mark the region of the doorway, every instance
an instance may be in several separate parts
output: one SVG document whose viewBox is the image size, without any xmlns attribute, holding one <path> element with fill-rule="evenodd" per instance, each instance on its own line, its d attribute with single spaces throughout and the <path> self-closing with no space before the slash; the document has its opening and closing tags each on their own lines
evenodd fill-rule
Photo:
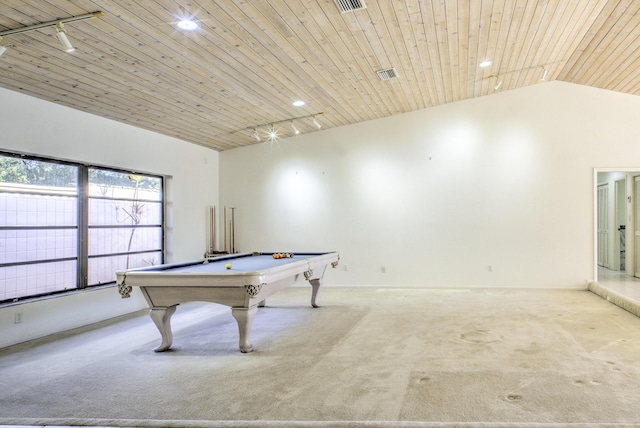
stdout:
<svg viewBox="0 0 640 428">
<path fill-rule="evenodd" d="M 603 268 L 607 272 L 615 275 L 640 277 L 640 168 L 630 168 L 628 169 L 595 169 L 593 193 L 594 199 L 594 279 L 598 281 L 598 272 L 604 273 Z M 636 254 L 635 248 L 639 249 Z"/>
</svg>

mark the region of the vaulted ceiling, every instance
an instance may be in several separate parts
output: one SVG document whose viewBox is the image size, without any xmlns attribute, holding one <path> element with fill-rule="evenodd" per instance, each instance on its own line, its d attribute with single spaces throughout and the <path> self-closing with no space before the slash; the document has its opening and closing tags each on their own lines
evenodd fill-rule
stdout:
<svg viewBox="0 0 640 428">
<path fill-rule="evenodd" d="M 1 0 L 0 5 L 0 33 L 97 11 L 105 12 L 103 16 L 64 24 L 65 32 L 76 50 L 70 54 L 61 50 L 54 25 L 27 32 L 4 35 L 0 43 L 7 48 L 0 58 L 0 86 L 53 102 L 222 151 L 258 143 L 253 130 L 263 142 L 273 127 L 282 138 L 293 135 L 292 123 L 302 133 L 318 131 L 313 118 L 324 129 L 366 121 L 555 80 L 640 95 L 640 0 L 135 0 Z M 180 30 L 175 22 L 190 17 L 199 25 L 195 31 Z M 339 7 L 362 6 L 367 7 L 343 13 Z M 302 108 L 291 105 L 296 99 L 307 102 Z M 486 58 L 493 62 L 486 68 L 478 66 Z M 382 77 L 376 72 L 391 69 Z"/>
</svg>

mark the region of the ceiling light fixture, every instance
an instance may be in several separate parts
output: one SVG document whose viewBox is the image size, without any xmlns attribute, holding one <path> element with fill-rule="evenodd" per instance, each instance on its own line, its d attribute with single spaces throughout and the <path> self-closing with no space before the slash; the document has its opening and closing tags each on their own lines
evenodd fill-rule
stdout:
<svg viewBox="0 0 640 428">
<path fill-rule="evenodd" d="M 299 129 L 295 128 L 297 127 L 295 126 L 293 121 L 291 121 L 291 127 L 295 135 L 301 134 L 300 133 Z"/>
<path fill-rule="evenodd" d="M 492 61 L 487 59 L 484 59 L 479 65 L 479 67 L 483 68 L 490 67 L 488 66 L 492 65 Z"/>
<path fill-rule="evenodd" d="M 5 46 L 0 45 L 0 57 L 4 54 L 7 49 Z M 1 37 L 0 39 L 1 41 Z"/>
<path fill-rule="evenodd" d="M 176 24 L 179 28 L 183 30 L 190 31 L 196 30 L 199 26 L 197 22 L 189 19 L 183 19 L 179 21 Z"/>
<path fill-rule="evenodd" d="M 304 106 L 306 104 L 305 101 L 299 100 L 297 100 L 292 103 L 293 106 L 300 107 Z"/>
<path fill-rule="evenodd" d="M 253 131 L 254 131 L 253 133 L 254 139 L 255 137 L 256 142 L 260 142 L 261 140 L 261 139 L 256 128 L 254 128 Z"/>
<path fill-rule="evenodd" d="M 313 118 L 313 124 L 319 129 L 321 129 L 322 126 L 318 121 L 316 117 L 316 115 L 314 115 Z"/>
<path fill-rule="evenodd" d="M 498 77 L 498 79 L 495 86 L 494 87 L 495 90 L 498 90 L 502 85 L 503 81 Z"/>
<path fill-rule="evenodd" d="M 105 15 L 105 13 L 101 11 L 55 20 L 11 30 L 7 30 L 0 32 L 0 40 L 4 36 L 19 34 L 44 28 L 55 26 L 56 28 L 56 37 L 62 45 L 65 52 L 71 52 L 76 49 L 71 44 L 68 39 L 64 28 L 64 24 L 67 23 L 84 20 L 92 18 L 101 17 Z"/>
<path fill-rule="evenodd" d="M 56 36 L 61 44 L 64 51 L 68 53 L 74 52 L 75 48 L 70 42 L 68 38 L 64 29 L 64 24 L 61 22 L 59 22 L 56 27 Z"/>
</svg>

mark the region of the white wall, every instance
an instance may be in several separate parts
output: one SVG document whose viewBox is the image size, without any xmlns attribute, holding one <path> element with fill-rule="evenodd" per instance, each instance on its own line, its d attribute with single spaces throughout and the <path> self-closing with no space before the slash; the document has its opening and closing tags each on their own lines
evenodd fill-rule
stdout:
<svg viewBox="0 0 640 428">
<path fill-rule="evenodd" d="M 285 251 L 340 250 L 342 267 L 327 273 L 328 284 L 377 285 L 533 287 L 585 288 L 594 273 L 593 170 L 597 167 L 638 167 L 640 163 L 640 98 L 556 81 L 539 85 L 350 126 L 321 131 L 280 141 L 226 151 L 220 154 L 221 205 L 236 207 L 236 247 L 242 251 L 267 250 Z"/>
<path fill-rule="evenodd" d="M 169 202 L 172 235 L 169 258 L 176 261 L 201 257 L 206 245 L 206 207 L 218 203 L 218 165 L 220 161 L 220 206 L 236 206 L 236 247 L 243 251 L 262 250 L 291 251 L 340 250 L 343 266 L 327 273 L 328 284 L 375 285 L 537 287 L 583 288 L 594 276 L 593 168 L 640 170 L 640 98 L 561 82 L 549 83 L 346 127 L 324 130 L 271 144 L 260 144 L 221 153 L 0 88 L 0 150 L 16 151 L 171 176 Z M 146 306 L 139 295 L 129 300 L 121 300 L 115 289 L 111 288 L 0 308 L 0 347 L 133 311 Z M 23 323 L 14 325 L 14 312 L 23 311 Z"/>
<path fill-rule="evenodd" d="M 218 152 L 179 140 L 54 104 L 0 88 L 0 150 L 20 152 L 168 176 L 168 209 L 169 241 L 167 261 L 179 261 L 201 258 L 206 248 L 207 207 L 218 203 Z M 144 299 L 139 295 L 131 299 L 121 299 L 115 287 L 104 290 L 88 291 L 79 295 L 53 298 L 35 303 L 26 303 L 0 308 L 0 347 L 59 331 L 102 320 L 146 307 Z M 14 325 L 14 315 L 17 310 L 23 312 L 23 323 Z"/>
</svg>

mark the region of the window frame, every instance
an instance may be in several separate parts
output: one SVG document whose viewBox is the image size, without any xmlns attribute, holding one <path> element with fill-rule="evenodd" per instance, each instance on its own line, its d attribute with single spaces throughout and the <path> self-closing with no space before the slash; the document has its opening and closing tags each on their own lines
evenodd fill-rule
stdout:
<svg viewBox="0 0 640 428">
<path fill-rule="evenodd" d="M 75 260 L 77 264 L 76 269 L 76 286 L 73 288 L 29 295 L 0 300 L 0 306 L 35 299 L 58 296 L 75 293 L 79 291 L 109 286 L 115 286 L 115 271 L 113 281 L 88 285 L 89 265 L 90 259 L 116 255 L 139 254 L 149 251 L 132 251 L 94 255 L 89 255 L 89 236 L 91 228 L 106 228 L 110 226 L 89 225 L 89 202 L 93 197 L 89 193 L 89 172 L 92 168 L 119 173 L 155 178 L 160 180 L 159 200 L 150 202 L 159 203 L 160 225 L 127 225 L 121 227 L 148 228 L 160 228 L 160 249 L 154 249 L 160 253 L 160 263 L 164 263 L 166 256 L 166 192 L 167 186 L 166 177 L 162 175 L 101 165 L 76 162 L 0 150 L 0 156 L 66 165 L 77 168 L 77 185 L 75 195 L 66 195 L 76 198 L 77 218 L 77 226 L 0 226 L 0 230 L 44 230 L 51 229 L 60 230 L 77 228 L 76 241 L 76 257 L 66 257 L 41 260 L 34 260 L 0 263 L 0 267 L 34 265 L 53 262 Z M 43 191 L 39 195 L 53 195 L 56 193 Z"/>
</svg>

